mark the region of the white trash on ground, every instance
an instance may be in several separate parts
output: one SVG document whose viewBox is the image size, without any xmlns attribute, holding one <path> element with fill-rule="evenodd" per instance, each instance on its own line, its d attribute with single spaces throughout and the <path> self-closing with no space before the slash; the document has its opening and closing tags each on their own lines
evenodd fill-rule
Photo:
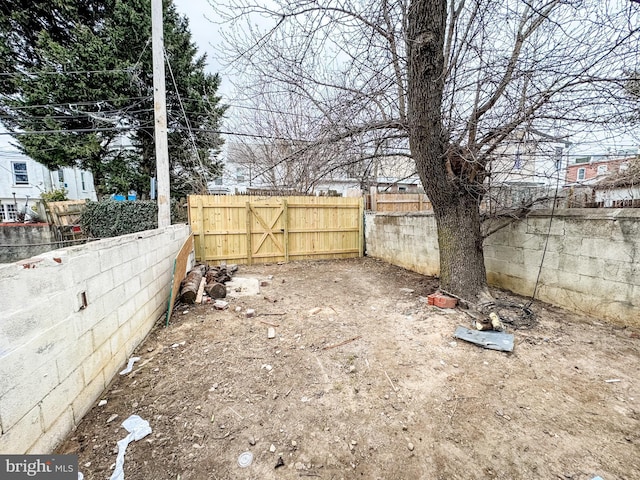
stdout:
<svg viewBox="0 0 640 480">
<path fill-rule="evenodd" d="M 130 433 L 124 438 L 117 442 L 118 452 L 114 471 L 109 480 L 125 480 L 123 467 L 124 463 L 124 458 L 127 447 L 132 441 L 138 441 L 153 432 L 148 422 L 137 415 L 132 415 L 122 422 L 122 426 Z"/>
</svg>

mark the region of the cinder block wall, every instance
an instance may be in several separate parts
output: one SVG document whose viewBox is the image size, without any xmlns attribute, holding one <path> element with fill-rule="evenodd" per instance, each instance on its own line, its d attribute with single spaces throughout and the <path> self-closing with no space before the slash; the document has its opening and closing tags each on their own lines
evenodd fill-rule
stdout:
<svg viewBox="0 0 640 480">
<path fill-rule="evenodd" d="M 0 266 L 0 289 L 2 301 L 0 321 L 0 454 L 49 453 L 81 419 L 166 309 L 174 258 L 189 233 L 188 225 L 175 225 L 168 228 L 137 233 L 50 252 L 28 260 Z"/>
<path fill-rule="evenodd" d="M 550 211 L 535 211 L 525 219 L 514 223 L 485 239 L 485 261 L 489 283 L 528 297 L 533 293 L 551 221 L 551 226 L 536 298 L 567 309 L 601 318 L 614 324 L 640 326 L 640 211 L 636 209 L 570 209 L 555 211 L 552 221 Z M 432 276 L 439 273 L 439 258 L 435 220 L 431 213 L 400 214 L 368 213 L 365 219 L 366 254 Z"/>
<path fill-rule="evenodd" d="M 52 250 L 57 247 L 50 244 L 56 241 L 55 234 L 52 227 L 48 224 L 41 223 L 37 224 L 25 224 L 5 223 L 0 225 L 0 263 L 9 263 L 43 253 Z"/>
</svg>

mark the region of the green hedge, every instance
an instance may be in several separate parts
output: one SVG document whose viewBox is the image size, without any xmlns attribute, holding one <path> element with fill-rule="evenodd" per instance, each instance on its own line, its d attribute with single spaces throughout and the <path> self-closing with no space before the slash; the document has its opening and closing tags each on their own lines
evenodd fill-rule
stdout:
<svg viewBox="0 0 640 480">
<path fill-rule="evenodd" d="M 155 201 L 115 201 L 110 199 L 97 202 L 87 202 L 87 206 L 80 219 L 81 226 L 86 235 L 93 238 L 102 238 L 113 237 L 157 228 L 157 205 Z M 184 223 L 184 217 L 177 201 L 172 200 L 171 205 L 172 223 Z"/>
</svg>

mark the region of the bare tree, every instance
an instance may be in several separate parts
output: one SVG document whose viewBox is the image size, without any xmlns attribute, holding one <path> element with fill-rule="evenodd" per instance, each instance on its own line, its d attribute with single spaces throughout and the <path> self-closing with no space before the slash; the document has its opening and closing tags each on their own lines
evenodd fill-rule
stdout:
<svg viewBox="0 0 640 480">
<path fill-rule="evenodd" d="M 254 84 L 276 96 L 284 92 L 306 105 L 301 121 L 313 122 L 315 130 L 307 146 L 342 142 L 350 138 L 368 154 L 404 155 L 408 145 L 422 182 L 433 205 L 438 228 L 442 288 L 474 302 L 488 298 L 483 252 L 479 207 L 492 173 L 489 166 L 504 146 L 518 131 L 552 131 L 557 137 L 602 128 L 620 128 L 622 119 L 628 119 L 633 107 L 625 94 L 625 72 L 638 69 L 638 4 L 621 0 L 602 2 L 595 0 L 388 0 L 275 0 L 266 6 L 247 0 L 233 0 L 219 10 L 233 26 L 234 35 L 229 35 L 230 60 L 248 79 L 243 91 L 250 96 L 261 94 L 250 87 Z M 385 151 L 376 152 L 375 144 L 385 144 Z"/>
</svg>

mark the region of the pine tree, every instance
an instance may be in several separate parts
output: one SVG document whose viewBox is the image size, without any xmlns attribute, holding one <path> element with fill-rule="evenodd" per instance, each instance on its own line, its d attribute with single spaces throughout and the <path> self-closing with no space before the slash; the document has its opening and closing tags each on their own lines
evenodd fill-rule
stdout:
<svg viewBox="0 0 640 480">
<path fill-rule="evenodd" d="M 155 167 L 150 0 L 140 0 L 99 2 L 99 9 L 89 1 L 72 2 L 56 1 L 57 13 L 50 18 L 39 6 L 14 0 L 14 13 L 0 10 L 0 51 L 6 52 L 4 82 L 0 84 L 0 119 L 15 136 L 23 152 L 51 169 L 74 165 L 93 171 L 100 193 L 128 192 L 131 188 L 141 193 L 148 191 L 150 177 L 155 175 Z M 220 82 L 219 76 L 205 73 L 206 57 L 197 55 L 186 19 L 178 14 L 172 2 L 166 1 L 164 11 L 170 162 L 173 196 L 206 189 L 206 181 L 216 175 L 220 167 L 214 156 L 222 143 L 217 131 L 224 110 L 216 93 Z M 20 132 L 47 132 L 26 134 Z"/>
</svg>

